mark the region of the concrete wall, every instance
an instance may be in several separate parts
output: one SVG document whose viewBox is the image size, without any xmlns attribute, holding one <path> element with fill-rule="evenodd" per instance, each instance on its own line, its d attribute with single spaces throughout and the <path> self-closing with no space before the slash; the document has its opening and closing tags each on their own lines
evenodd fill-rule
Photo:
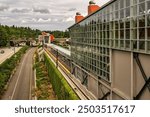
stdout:
<svg viewBox="0 0 150 117">
<path fill-rule="evenodd" d="M 131 53 L 120 51 L 113 51 L 112 54 L 112 70 L 113 74 L 112 79 L 112 83 L 113 89 L 117 90 L 123 94 L 123 95 L 127 97 L 131 97 Z"/>
</svg>

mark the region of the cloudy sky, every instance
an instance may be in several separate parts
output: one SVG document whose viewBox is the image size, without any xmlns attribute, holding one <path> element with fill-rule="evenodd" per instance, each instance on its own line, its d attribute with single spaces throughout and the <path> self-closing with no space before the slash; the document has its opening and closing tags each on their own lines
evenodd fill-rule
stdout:
<svg viewBox="0 0 150 117">
<path fill-rule="evenodd" d="M 35 29 L 46 30 L 65 30 L 74 23 L 74 17 L 76 13 L 78 11 L 85 16 L 86 14 L 87 16 L 87 8 L 89 0 L 0 0 L 0 23 L 6 25 L 7 25 L 28 26 Z M 101 6 L 111 0 L 93 0 L 100 6 Z"/>
</svg>

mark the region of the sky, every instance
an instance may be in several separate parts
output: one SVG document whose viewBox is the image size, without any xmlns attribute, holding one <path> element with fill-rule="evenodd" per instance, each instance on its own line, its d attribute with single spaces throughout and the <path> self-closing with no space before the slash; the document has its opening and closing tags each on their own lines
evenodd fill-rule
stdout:
<svg viewBox="0 0 150 117">
<path fill-rule="evenodd" d="M 0 24 L 12 26 L 13 25 L 17 26 L 30 27 L 34 29 L 47 30 L 66 30 L 67 28 L 75 23 L 74 19 L 76 12 L 80 12 L 83 16 L 86 16 L 87 14 L 87 8 L 89 1 L 90 0 L 0 0 Z M 95 1 L 97 5 L 101 6 L 111 0 L 93 0 Z"/>
</svg>

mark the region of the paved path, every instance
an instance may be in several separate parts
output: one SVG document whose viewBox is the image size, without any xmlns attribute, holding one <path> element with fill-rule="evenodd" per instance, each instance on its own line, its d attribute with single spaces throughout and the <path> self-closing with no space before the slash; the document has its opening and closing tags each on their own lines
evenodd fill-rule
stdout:
<svg viewBox="0 0 150 117">
<path fill-rule="evenodd" d="M 4 62 L 6 59 L 11 57 L 14 53 L 14 47 L 10 48 L 0 48 L 0 50 L 4 50 L 5 51 L 2 55 L 0 52 L 0 64 Z M 20 47 L 15 47 L 15 52 L 20 51 L 18 50 L 22 48 Z"/>
<path fill-rule="evenodd" d="M 17 68 L 17 70 L 13 77 L 12 78 L 9 85 L 7 90 L 2 98 L 4 100 L 27 100 L 31 99 L 31 94 L 33 78 L 33 70 L 32 68 L 33 60 L 32 60 L 34 52 L 35 52 L 35 48 L 33 48 L 27 51 L 27 52 L 22 59 L 21 62 Z"/>
</svg>

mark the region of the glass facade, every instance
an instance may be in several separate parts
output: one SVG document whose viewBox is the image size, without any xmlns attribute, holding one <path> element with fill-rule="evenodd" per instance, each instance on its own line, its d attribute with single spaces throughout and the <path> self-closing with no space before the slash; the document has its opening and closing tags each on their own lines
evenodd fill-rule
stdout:
<svg viewBox="0 0 150 117">
<path fill-rule="evenodd" d="M 73 61 L 88 71 L 108 81 L 110 81 L 110 49 L 115 49 L 125 51 L 137 52 L 141 53 L 150 54 L 150 0 L 114 0 L 113 2 L 102 8 L 98 11 L 85 19 L 79 23 L 76 24 L 69 28 L 70 32 L 71 40 L 72 44 L 71 45 L 71 56 Z"/>
</svg>

